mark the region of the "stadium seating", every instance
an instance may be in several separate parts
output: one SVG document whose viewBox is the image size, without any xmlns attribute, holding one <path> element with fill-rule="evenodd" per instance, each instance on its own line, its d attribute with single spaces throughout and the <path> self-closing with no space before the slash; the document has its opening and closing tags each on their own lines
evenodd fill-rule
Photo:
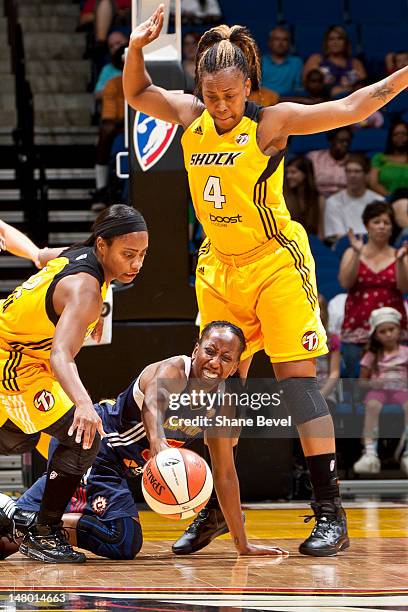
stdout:
<svg viewBox="0 0 408 612">
<path fill-rule="evenodd" d="M 312 253 L 316 263 L 316 268 L 317 284 L 320 292 L 325 298 L 328 301 L 337 294 L 343 292 L 343 290 L 338 282 L 337 278 L 339 266 L 339 257 L 319 239 L 315 235 L 310 235 L 309 240 Z"/>
<path fill-rule="evenodd" d="M 343 23 L 344 19 L 343 3 L 342 0 L 315 0 L 307 2 L 303 0 L 283 0 L 282 5 L 282 14 L 284 21 L 291 24 L 310 23 L 319 23 L 329 25 Z"/>
<path fill-rule="evenodd" d="M 392 24 L 385 23 L 381 24 L 364 24 L 361 29 L 362 45 L 365 56 L 371 59 L 378 59 L 383 61 L 387 53 L 393 51 L 398 51 L 406 48 L 408 39 L 408 22 L 405 21 L 400 23 Z"/>
<path fill-rule="evenodd" d="M 354 133 L 351 145 L 351 152 L 363 152 L 371 157 L 375 153 L 384 151 L 388 134 L 387 130 L 379 128 L 365 128 L 358 130 Z"/>
<path fill-rule="evenodd" d="M 393 0 L 390 4 L 386 5 L 383 0 L 372 0 L 368 3 L 358 0 L 348 0 L 348 9 L 351 20 L 356 23 L 363 24 L 371 23 L 375 24 L 394 23 L 396 24 L 401 23 L 408 23 L 408 4 L 406 0 Z"/>
<path fill-rule="evenodd" d="M 312 150 L 327 149 L 329 145 L 327 137 L 325 133 L 314 134 L 301 136 L 294 136 L 290 138 L 289 145 L 289 150 L 292 155 L 302 155 Z"/>
<path fill-rule="evenodd" d="M 278 16 L 278 5 L 277 0 L 257 0 L 256 6 L 256 10 L 252 11 L 247 2 L 240 0 L 223 0 L 222 5 L 222 9 L 225 22 L 229 25 L 240 24 L 245 25 L 250 30 L 262 52 L 267 52 L 267 45 L 268 35 L 271 29 L 276 25 Z M 242 18 L 245 14 L 245 24 Z"/>
</svg>

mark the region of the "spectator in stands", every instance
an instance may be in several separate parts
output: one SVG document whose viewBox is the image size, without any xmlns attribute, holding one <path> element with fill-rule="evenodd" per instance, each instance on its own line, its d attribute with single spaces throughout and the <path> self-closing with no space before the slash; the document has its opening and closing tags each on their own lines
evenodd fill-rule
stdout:
<svg viewBox="0 0 408 612">
<path fill-rule="evenodd" d="M 408 347 L 401 344 L 401 313 L 391 307 L 383 307 L 373 311 L 370 316 L 370 336 L 368 348 L 361 361 L 360 380 L 369 382 L 370 389 L 364 398 L 365 412 L 363 436 L 364 448 L 362 456 L 354 465 L 354 471 L 359 474 L 372 474 L 379 473 L 381 465 L 377 450 L 379 431 L 379 416 L 384 404 L 396 404 L 402 407 L 404 414 L 404 432 L 396 453 L 396 458 L 400 460 L 401 470 L 408 476 L 408 450 L 406 446 L 406 435 L 408 431 Z"/>
<path fill-rule="evenodd" d="M 393 226 L 393 210 L 387 202 L 375 201 L 367 205 L 363 213 L 363 220 L 368 236 L 368 242 L 364 244 L 362 237 L 356 237 L 352 231 L 349 232 L 350 247 L 345 252 L 340 263 L 339 282 L 348 291 L 341 337 L 343 358 L 345 367 L 345 376 L 353 378 L 357 376 L 359 362 L 365 345 L 369 339 L 369 318 L 372 311 L 377 308 L 388 306 L 395 308 L 402 316 L 402 328 L 406 338 L 406 317 L 402 293 L 408 292 L 408 247 L 405 243 L 398 251 L 389 244 Z"/>
<path fill-rule="evenodd" d="M 396 52 L 392 52 L 387 54 L 385 59 L 385 63 L 386 69 L 387 74 L 391 74 L 399 69 L 404 67 L 408 65 L 408 51 L 400 51 Z"/>
<path fill-rule="evenodd" d="M 350 153 L 345 164 L 346 180 L 346 188 L 330 196 L 326 201 L 324 209 L 324 238 L 332 240 L 337 240 L 346 234 L 351 229 L 354 234 L 362 234 L 366 233 L 366 229 L 363 223 L 362 215 L 366 205 L 375 200 L 383 200 L 375 192 L 367 188 L 368 176 L 370 169 L 370 164 L 367 158 L 361 153 Z"/>
<path fill-rule="evenodd" d="M 318 357 L 316 361 L 317 371 L 317 378 L 319 387 L 329 406 L 334 407 L 336 402 L 336 395 L 335 390 L 340 378 L 340 363 L 341 359 L 340 348 L 340 337 L 336 334 L 330 333 L 329 326 L 329 321 L 328 306 L 323 294 L 318 294 L 321 320 L 326 331 L 327 335 L 329 353 Z"/>
<path fill-rule="evenodd" d="M 396 189 L 408 187 L 408 124 L 403 121 L 398 121 L 390 127 L 386 148 L 384 153 L 378 153 L 371 159 L 370 185 L 373 190 L 385 196 L 392 194 Z"/>
<path fill-rule="evenodd" d="M 396 241 L 398 243 L 408 235 L 408 187 L 406 188 L 397 189 L 392 195 L 389 200 L 390 203 L 393 209 L 396 225 L 402 230 Z"/>
<path fill-rule="evenodd" d="M 312 234 L 322 237 L 322 217 L 321 208 L 323 204 L 323 199 L 318 193 L 316 187 L 312 162 L 304 156 L 298 156 L 291 159 L 288 163 L 286 167 L 284 182 L 284 190 L 285 200 L 292 219 L 302 224 L 306 230 L 308 234 Z"/>
<path fill-rule="evenodd" d="M 306 104 L 314 104 L 326 101 L 329 99 L 329 90 L 324 81 L 324 74 L 318 69 L 312 69 L 306 76 L 303 89 L 296 95 L 282 96 L 279 101 L 287 101 Z"/>
<path fill-rule="evenodd" d="M 109 192 L 108 188 L 109 178 L 109 167 L 110 153 L 113 142 L 116 135 L 123 131 L 124 127 L 124 96 L 122 82 L 122 76 L 120 75 L 111 79 L 107 82 L 103 91 L 102 102 L 102 110 L 98 141 L 96 149 L 95 179 L 96 183 L 96 191 L 93 198 L 94 202 L 91 209 L 96 212 L 104 208 L 109 202 Z M 123 66 L 125 47 L 121 47 L 116 51 L 115 55 L 122 58 L 122 69 Z"/>
<path fill-rule="evenodd" d="M 95 38 L 94 61 L 96 65 L 98 74 L 104 63 L 108 51 L 107 44 L 107 38 L 110 30 L 123 26 L 130 28 L 131 24 L 130 12 L 131 10 L 131 0 L 97 0 L 95 8 Z"/>
<path fill-rule="evenodd" d="M 121 75 L 123 70 L 123 63 L 120 56 L 119 58 L 115 51 L 122 47 L 127 47 L 130 38 L 121 30 L 113 30 L 108 36 L 107 43 L 111 59 L 110 63 L 104 65 L 99 75 L 94 91 L 96 100 L 101 100 L 104 87 L 111 78 Z"/>
<path fill-rule="evenodd" d="M 222 15 L 220 6 L 217 0 L 181 0 L 181 16 L 183 24 L 199 25 L 204 24 L 209 25 L 219 23 Z M 172 7 L 172 12 L 174 12 L 174 7 Z"/>
<path fill-rule="evenodd" d="M 323 43 L 323 52 L 314 54 L 309 57 L 305 64 L 303 72 L 303 80 L 312 69 L 319 68 L 323 73 L 325 78 L 325 82 L 330 88 L 330 93 L 332 97 L 352 92 L 363 84 L 367 77 L 366 71 L 361 61 L 352 57 L 352 52 L 351 43 L 345 30 L 340 26 L 332 26 L 325 32 Z"/>
<path fill-rule="evenodd" d="M 344 127 L 328 132 L 327 135 L 330 145 L 329 149 L 312 151 L 306 155 L 312 161 L 313 165 L 317 188 L 320 194 L 326 198 L 346 187 L 346 182 L 345 165 L 352 139 L 352 131 L 350 127 Z"/>
<path fill-rule="evenodd" d="M 261 86 L 260 85 L 259 89 L 252 89 L 248 98 L 249 100 L 253 101 L 259 105 L 264 106 L 270 106 L 274 105 L 279 102 L 280 99 L 277 93 L 265 87 Z"/>
<path fill-rule="evenodd" d="M 79 23 L 76 29 L 78 31 L 83 31 L 92 30 L 94 22 L 95 14 L 96 0 L 85 0 L 87 1 L 81 2 Z"/>
<path fill-rule="evenodd" d="M 188 93 L 193 93 L 195 88 L 195 60 L 198 43 L 200 36 L 197 32 L 187 32 L 183 35 L 182 50 L 183 60 L 182 62 L 185 79 L 185 91 Z"/>
<path fill-rule="evenodd" d="M 263 56 L 262 61 L 262 86 L 279 94 L 279 96 L 288 94 L 301 89 L 302 60 L 298 57 L 294 56 L 289 53 L 291 43 L 291 39 L 289 31 L 281 25 L 271 30 L 268 40 L 268 47 L 271 54 Z"/>
</svg>

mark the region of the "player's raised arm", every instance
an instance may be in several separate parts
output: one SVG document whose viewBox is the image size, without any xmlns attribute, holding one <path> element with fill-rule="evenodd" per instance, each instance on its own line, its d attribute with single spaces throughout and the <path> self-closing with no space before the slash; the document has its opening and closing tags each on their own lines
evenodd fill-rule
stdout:
<svg viewBox="0 0 408 612">
<path fill-rule="evenodd" d="M 265 546 L 258 546 L 251 544 L 248 540 L 242 515 L 240 497 L 239 483 L 235 467 L 233 453 L 233 446 L 234 440 L 230 438 L 213 437 L 207 436 L 206 440 L 210 453 L 211 458 L 212 472 L 217 496 L 235 546 L 239 555 L 247 555 L 251 556 L 262 555 L 288 555 L 287 551 L 277 547 Z"/>
<path fill-rule="evenodd" d="M 51 367 L 62 387 L 76 407 L 73 422 L 69 431 L 69 436 L 75 432 L 76 442 L 82 442 L 83 448 L 88 450 L 92 445 L 96 431 L 104 435 L 102 423 L 94 408 L 92 401 L 81 380 L 75 362 L 75 357 L 82 346 L 88 327 L 101 316 L 102 300 L 98 281 L 88 274 L 80 273 L 61 280 L 56 287 L 53 298 L 54 308 L 59 317 L 53 340 L 50 358 Z"/>
<path fill-rule="evenodd" d="M 131 107 L 159 119 L 187 127 L 203 110 L 202 105 L 193 95 L 170 92 L 160 87 L 153 85 L 152 80 L 146 70 L 142 48 L 158 38 L 163 27 L 164 6 L 160 4 L 151 17 L 133 30 L 130 40 L 123 73 L 123 88 L 126 99 Z"/>
<path fill-rule="evenodd" d="M 361 88 L 343 99 L 311 105 L 305 105 L 286 102 L 265 109 L 262 119 L 262 126 L 261 131 L 263 139 L 267 140 L 269 131 L 271 139 L 276 138 L 277 130 L 282 137 L 292 135 L 301 135 L 322 132 L 359 122 L 364 120 L 391 100 L 408 86 L 408 67 L 405 67 L 377 83 Z"/>
<path fill-rule="evenodd" d="M 154 375 L 149 376 L 148 371 L 144 376 L 148 377 L 145 383 L 142 376 L 141 390 L 144 394 L 144 399 L 142 407 L 141 414 L 146 434 L 150 444 L 150 454 L 152 458 L 161 451 L 168 447 L 163 427 L 164 417 L 169 404 L 171 393 L 179 393 L 185 388 L 187 381 L 183 367 L 178 367 L 177 365 L 166 362 L 159 365 Z"/>
</svg>

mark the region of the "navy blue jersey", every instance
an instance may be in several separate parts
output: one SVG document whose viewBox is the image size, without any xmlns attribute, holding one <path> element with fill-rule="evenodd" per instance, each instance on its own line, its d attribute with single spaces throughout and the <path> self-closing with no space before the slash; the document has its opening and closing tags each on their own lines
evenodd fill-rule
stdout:
<svg viewBox="0 0 408 612">
<path fill-rule="evenodd" d="M 144 428 L 141 416 L 141 408 L 143 396 L 138 386 L 139 376 L 114 400 L 103 400 L 94 406 L 101 418 L 106 437 L 102 439 L 98 454 L 93 465 L 84 476 L 81 485 L 77 489 L 65 512 L 95 514 L 104 521 L 122 517 L 137 516 L 137 508 L 127 482 L 127 478 L 140 477 L 144 465 L 149 457 L 149 444 Z M 169 445 L 180 447 L 203 434 L 203 427 L 185 427 L 170 426 L 169 420 L 175 413 L 169 409 L 165 415 L 164 430 Z M 38 511 L 45 484 L 45 474 L 17 501 L 19 507 L 33 511 Z M 185 415 L 192 417 L 209 414 L 206 407 L 195 408 L 193 414 L 190 406 L 183 409 Z M 188 378 L 191 365 L 191 358 L 182 356 L 185 362 L 186 374 Z M 52 439 L 49 451 L 49 458 L 58 444 L 58 440 Z"/>
</svg>

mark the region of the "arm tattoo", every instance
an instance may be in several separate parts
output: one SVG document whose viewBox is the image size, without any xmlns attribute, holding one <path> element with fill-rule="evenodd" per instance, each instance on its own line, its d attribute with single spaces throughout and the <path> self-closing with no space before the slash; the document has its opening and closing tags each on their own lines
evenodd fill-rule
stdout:
<svg viewBox="0 0 408 612">
<path fill-rule="evenodd" d="M 375 92 L 370 94 L 372 98 L 380 99 L 382 102 L 386 102 L 387 100 L 388 95 L 395 93 L 392 87 L 388 87 L 385 85 L 382 87 L 377 87 L 375 91 Z"/>
</svg>

